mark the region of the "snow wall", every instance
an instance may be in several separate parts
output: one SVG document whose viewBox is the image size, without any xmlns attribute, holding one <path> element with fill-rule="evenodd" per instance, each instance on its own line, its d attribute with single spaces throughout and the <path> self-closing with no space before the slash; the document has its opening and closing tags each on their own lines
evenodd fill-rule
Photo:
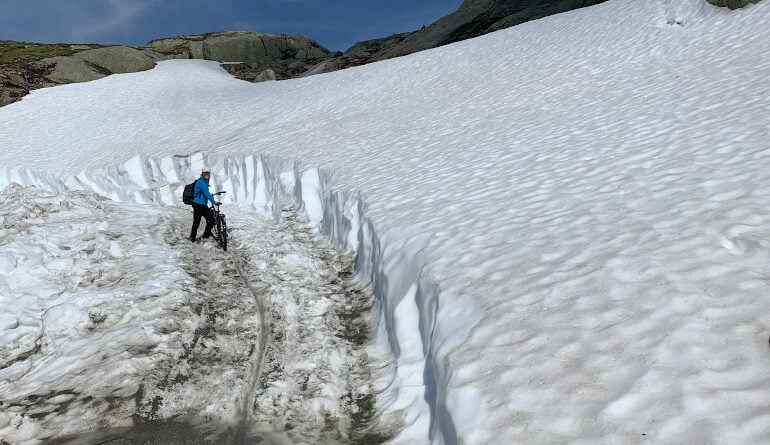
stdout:
<svg viewBox="0 0 770 445">
<path fill-rule="evenodd" d="M 447 354 L 462 342 L 480 318 L 479 310 L 469 299 L 440 295 L 439 287 L 421 272 L 426 261 L 419 254 L 429 240 L 423 235 L 394 230 L 381 234 L 368 217 L 365 201 L 358 192 L 340 190 L 334 185 L 330 175 L 316 168 L 305 168 L 298 162 L 255 155 L 231 156 L 210 155 L 197 153 L 160 158 L 135 157 L 117 166 L 72 175 L 25 168 L 0 168 L 0 188 L 14 182 L 53 191 L 90 190 L 116 201 L 181 205 L 181 193 L 185 184 L 193 181 L 204 164 L 212 169 L 211 191 L 227 190 L 223 203 L 236 203 L 271 212 L 276 219 L 280 217 L 283 204 L 292 203 L 306 216 L 310 224 L 341 248 L 356 251 L 356 268 L 360 278 L 371 283 L 375 294 L 374 317 L 379 321 L 378 332 L 385 337 L 395 361 L 395 368 L 387 387 L 379 399 L 382 416 L 403 413 L 403 429 L 396 442 L 410 443 L 455 444 L 462 442 L 464 413 L 472 413 L 476 418 L 484 409 L 476 397 L 466 392 L 454 392 L 449 385 L 451 371 L 448 367 Z"/>
</svg>

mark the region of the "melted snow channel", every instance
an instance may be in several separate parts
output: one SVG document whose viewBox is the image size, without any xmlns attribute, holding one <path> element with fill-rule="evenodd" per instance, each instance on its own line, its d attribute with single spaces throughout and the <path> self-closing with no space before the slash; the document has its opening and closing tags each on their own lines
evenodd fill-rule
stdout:
<svg viewBox="0 0 770 445">
<path fill-rule="evenodd" d="M 421 274 L 423 260 L 418 253 L 428 240 L 405 233 L 380 234 L 366 216 L 366 206 L 358 193 L 334 189 L 328 175 L 318 169 L 304 168 L 298 163 L 252 155 L 221 157 L 195 153 L 155 159 L 137 156 L 119 166 L 67 176 L 59 176 L 43 171 L 19 168 L 0 170 L 0 184 L 19 183 L 56 191 L 69 190 L 89 190 L 117 201 L 143 203 L 180 204 L 183 185 L 193 180 L 203 164 L 213 168 L 212 190 L 227 190 L 223 203 L 267 211 L 280 221 L 284 204 L 292 203 L 310 224 L 343 249 L 356 251 L 355 267 L 361 280 L 372 283 L 375 294 L 373 310 L 379 339 L 387 344 L 395 363 L 378 398 L 377 410 L 384 423 L 403 427 L 395 443 L 454 442 L 457 438 L 452 416 L 479 411 L 480 404 L 473 394 L 462 394 L 463 402 L 451 411 L 447 407 L 447 386 L 451 374 L 445 365 L 446 354 L 463 341 L 478 318 L 476 306 L 458 299 L 449 307 L 439 307 L 439 289 Z"/>
</svg>

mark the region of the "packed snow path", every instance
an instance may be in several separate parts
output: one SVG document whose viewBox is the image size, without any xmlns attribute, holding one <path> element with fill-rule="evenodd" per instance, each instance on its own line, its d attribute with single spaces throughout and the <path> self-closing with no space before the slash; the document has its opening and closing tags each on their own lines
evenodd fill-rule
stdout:
<svg viewBox="0 0 770 445">
<path fill-rule="evenodd" d="M 3 337 L 0 382 L 0 443 L 14 443 L 59 438 L 65 442 L 115 440 L 137 443 L 175 431 L 182 435 L 181 442 L 220 443 L 258 439 L 270 443 L 345 443 L 386 438 L 394 432 L 372 422 L 372 401 L 378 390 L 371 379 L 382 374 L 372 367 L 372 360 L 388 364 L 370 343 L 370 293 L 352 278 L 352 260 L 323 243 L 286 207 L 281 224 L 270 223 L 251 211 L 232 209 L 228 212 L 234 228 L 232 252 L 224 253 L 214 243 L 190 244 L 183 235 L 189 230 L 189 209 L 115 203 L 90 193 L 53 194 L 13 185 L 0 194 L 1 203 L 11 211 L 4 217 L 0 239 Z M 122 428 L 139 419 L 151 420 L 134 428 Z M 98 427 L 101 431 L 82 435 Z"/>
</svg>

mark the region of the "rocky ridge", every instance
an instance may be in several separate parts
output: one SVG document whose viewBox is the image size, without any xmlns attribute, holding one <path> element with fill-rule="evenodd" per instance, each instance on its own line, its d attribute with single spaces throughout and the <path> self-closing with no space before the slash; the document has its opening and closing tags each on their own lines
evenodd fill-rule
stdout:
<svg viewBox="0 0 770 445">
<path fill-rule="evenodd" d="M 280 35 L 238 31 L 190 35 L 154 40 L 142 48 L 96 45 L 49 45 L 19 42 L 0 41 L 0 107 L 19 100 L 34 89 L 69 83 L 93 80 L 115 73 L 135 72 L 150 69 L 160 60 L 185 58 L 223 61 L 222 67 L 239 79 L 254 82 L 286 79 L 333 71 L 397 57 L 475 37 L 550 15 L 601 3 L 607 0 L 465 0 L 457 11 L 417 31 L 359 42 L 344 52 L 331 52 L 310 38 L 296 35 Z M 711 4 L 732 9 L 741 8 L 761 0 L 706 0 Z"/>
<path fill-rule="evenodd" d="M 153 40 L 147 44 L 147 48 L 162 54 L 169 58 L 200 59 L 224 62 L 223 67 L 238 78 L 253 82 L 269 80 L 281 80 L 300 76 L 317 64 L 331 56 L 331 52 L 310 38 L 296 35 L 279 35 L 240 31 L 212 33 L 196 36 L 181 36 L 173 38 Z"/>
<path fill-rule="evenodd" d="M 321 65 L 314 68 L 310 74 L 330 71 L 406 55 L 475 37 L 492 32 L 551 15 L 601 3 L 607 0 L 465 0 L 456 12 L 442 18 L 428 26 L 410 33 L 397 34 L 387 38 L 359 42 L 339 56 L 325 62 Z"/>
</svg>

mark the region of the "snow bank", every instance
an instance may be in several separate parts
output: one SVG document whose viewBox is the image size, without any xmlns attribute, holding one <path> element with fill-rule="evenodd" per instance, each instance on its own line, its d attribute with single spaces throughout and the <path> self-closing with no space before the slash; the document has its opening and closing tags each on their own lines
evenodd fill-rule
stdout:
<svg viewBox="0 0 770 445">
<path fill-rule="evenodd" d="M 425 261 L 419 253 L 429 240 L 424 236 L 403 231 L 380 234 L 367 215 L 365 201 L 359 193 L 336 189 L 329 174 L 316 168 L 306 168 L 300 163 L 255 155 L 229 156 L 209 155 L 198 153 L 160 158 L 134 157 L 120 165 L 69 176 L 22 168 L 7 168 L 0 170 L 0 187 L 10 183 L 30 185 L 54 191 L 75 190 L 93 191 L 116 201 L 176 205 L 181 203 L 181 192 L 185 184 L 193 181 L 204 164 L 212 168 L 211 191 L 227 190 L 222 202 L 249 206 L 271 212 L 277 219 L 285 202 L 298 205 L 310 224 L 342 248 L 357 252 L 356 268 L 361 278 L 372 283 L 376 299 L 375 316 L 381 322 L 378 331 L 386 338 L 396 362 L 395 376 L 380 400 L 385 416 L 404 411 L 406 427 L 398 438 L 406 443 L 424 442 L 428 436 L 437 443 L 455 443 L 457 435 L 450 408 L 460 413 L 470 412 L 479 417 L 484 410 L 479 399 L 467 391 L 450 394 L 447 387 L 452 372 L 446 368 L 446 354 L 460 344 L 480 317 L 475 305 L 466 298 L 440 296 L 439 287 L 421 272 Z"/>
</svg>

